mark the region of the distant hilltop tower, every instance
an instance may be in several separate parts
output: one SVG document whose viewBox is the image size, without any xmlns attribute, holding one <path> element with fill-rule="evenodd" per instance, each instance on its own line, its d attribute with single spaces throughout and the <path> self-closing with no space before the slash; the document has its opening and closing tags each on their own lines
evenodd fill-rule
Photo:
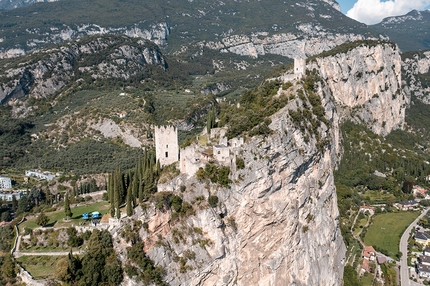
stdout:
<svg viewBox="0 0 430 286">
<path fill-rule="evenodd" d="M 173 126 L 169 126 L 165 127 L 161 126 L 162 127 L 155 127 L 155 137 L 156 157 L 160 162 L 161 167 L 166 166 L 178 161 L 179 152 L 178 141 L 177 129 Z"/>
<path fill-rule="evenodd" d="M 295 75 L 297 79 L 299 79 L 306 75 L 306 59 L 302 58 L 294 58 L 294 75 Z"/>
</svg>

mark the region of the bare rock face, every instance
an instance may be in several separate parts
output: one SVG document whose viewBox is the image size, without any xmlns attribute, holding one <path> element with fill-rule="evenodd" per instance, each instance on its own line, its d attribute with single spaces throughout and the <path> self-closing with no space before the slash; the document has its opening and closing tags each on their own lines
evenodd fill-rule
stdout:
<svg viewBox="0 0 430 286">
<path fill-rule="evenodd" d="M 403 125 L 406 98 L 401 92 L 400 57 L 396 48 L 387 43 L 374 43 L 370 45 L 360 45 L 334 55 L 312 59 L 308 66 L 312 70 L 310 76 L 317 79 L 313 90 L 320 98 L 325 112 L 316 131 L 305 131 L 307 124 L 301 125 L 305 118 L 295 119 L 294 112 L 315 109 L 306 100 L 311 93 L 301 80 L 293 80 L 292 86 L 286 90 L 280 89 L 277 94 L 288 93 L 290 99 L 284 108 L 271 116 L 271 135 L 248 138 L 242 146 L 230 149 L 234 161 L 239 157 L 244 160 L 245 168 L 239 169 L 233 162 L 230 178 L 233 182 L 230 188 L 224 188 L 211 184 L 197 181 L 195 177 L 187 178 L 185 174 L 159 187 L 159 191 L 178 192 L 181 185 L 186 185 L 188 191 L 182 194 L 183 198 L 194 206 L 195 213 L 173 227 L 154 247 L 146 250 L 155 263 L 166 268 L 166 282 L 170 285 L 342 285 L 345 250 L 339 227 L 339 217 L 333 171 L 341 153 L 339 125 L 342 119 L 353 117 L 370 125 L 374 131 L 383 135 Z M 204 199 L 215 194 L 219 199 L 218 207 L 210 207 Z"/>
<path fill-rule="evenodd" d="M 389 133 L 394 129 L 402 128 L 405 121 L 405 108 L 410 99 L 402 92 L 401 71 L 401 66 L 402 62 L 397 48 L 392 44 L 385 43 L 374 46 L 361 45 L 346 52 L 325 57 L 317 58 L 315 62 L 311 64 L 310 69 L 315 68 L 319 70 L 322 77 L 330 88 L 337 103 L 345 107 L 352 108 L 352 115 L 366 124 L 374 132 L 381 135 L 385 135 Z"/>
<path fill-rule="evenodd" d="M 366 39 L 364 35 L 355 34 L 335 33 L 324 28 L 318 24 L 310 23 L 302 23 L 297 26 L 297 32 L 293 33 L 281 33 L 270 35 L 266 32 L 254 33 L 250 35 L 229 35 L 220 41 L 214 42 L 210 41 L 201 43 L 200 44 L 212 49 L 220 50 L 222 52 L 229 52 L 241 55 L 250 56 L 256 58 L 261 55 L 270 54 L 282 55 L 290 58 L 311 56 L 331 49 L 346 42 Z"/>
<path fill-rule="evenodd" d="M 272 134 L 264 138 L 259 136 L 251 138 L 243 145 L 232 149 L 233 153 L 244 160 L 245 168 L 239 169 L 232 165 L 232 188 L 222 188 L 196 181 L 195 177 L 188 178 L 179 177 L 167 184 L 158 186 L 158 191 L 177 191 L 180 185 L 185 184 L 190 191 L 183 194 L 185 200 L 190 202 L 197 209 L 196 213 L 180 224 L 175 226 L 171 232 L 146 253 L 158 264 L 167 270 L 166 281 L 169 285 L 341 285 L 345 248 L 340 232 L 336 196 L 332 171 L 336 162 L 339 146 L 338 116 L 335 110 L 334 101 L 328 88 L 320 88 L 319 95 L 322 99 L 327 121 L 334 122 L 327 127 L 323 122 L 318 130 L 319 142 L 313 134 L 307 141 L 305 135 L 290 117 L 289 110 L 296 110 L 306 106 L 298 97 L 272 116 L 272 122 L 269 127 L 273 130 Z M 205 200 L 199 202 L 198 198 L 208 198 L 209 194 L 218 196 L 220 202 L 216 208 L 210 208 Z"/>
<path fill-rule="evenodd" d="M 405 79 L 403 83 L 405 93 L 409 96 L 416 96 L 418 99 L 427 104 L 430 104 L 430 87 L 427 85 L 422 83 L 420 76 L 429 73 L 430 69 L 430 53 L 428 50 L 427 52 L 417 53 L 409 57 L 405 58 L 402 65 Z"/>
</svg>

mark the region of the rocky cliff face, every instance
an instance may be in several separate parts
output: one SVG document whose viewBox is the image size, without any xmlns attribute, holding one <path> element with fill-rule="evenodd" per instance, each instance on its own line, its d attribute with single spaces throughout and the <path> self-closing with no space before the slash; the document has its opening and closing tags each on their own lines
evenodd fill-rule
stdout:
<svg viewBox="0 0 430 286">
<path fill-rule="evenodd" d="M 353 117 L 365 123 L 374 132 L 381 135 L 385 135 L 391 132 L 392 129 L 402 128 L 405 120 L 405 108 L 409 101 L 408 97 L 402 92 L 401 71 L 401 66 L 402 62 L 398 50 L 393 44 L 386 43 L 370 47 L 364 44 L 354 48 L 345 53 L 340 53 L 324 57 L 319 57 L 310 65 L 310 69 L 315 68 L 319 70 L 322 77 L 330 88 L 337 103 L 341 106 L 347 107 Z"/>
<path fill-rule="evenodd" d="M 336 196 L 332 172 L 339 152 L 338 117 L 330 90 L 321 86 L 318 93 L 326 114 L 327 125 L 322 122 L 316 133 L 310 134 L 299 127 L 290 114 L 309 108 L 309 102 L 297 93 L 306 93 L 300 83 L 285 91 L 279 91 L 297 96 L 272 117 L 272 122 L 269 127 L 274 131 L 270 136 L 249 138 L 243 146 L 230 149 L 231 153 L 244 159 L 245 165 L 244 169 L 237 169 L 233 162 L 231 178 L 233 182 L 230 189 L 198 181 L 193 177 L 180 176 L 169 183 L 159 185 L 157 190 L 178 192 L 181 185 L 187 185 L 187 190 L 182 196 L 195 207 L 196 213 L 184 221 L 170 225 L 164 213 L 150 209 L 142 219 L 148 221 L 149 232 L 142 234 L 148 255 L 158 264 L 167 270 L 166 282 L 171 285 L 341 285 L 345 248 L 340 232 Z M 205 200 L 210 194 L 218 196 L 220 203 L 216 208 L 210 208 Z"/>
<path fill-rule="evenodd" d="M 290 99 L 287 105 L 271 117 L 272 122 L 269 126 L 273 133 L 263 138 L 259 136 L 248 138 L 242 146 L 230 149 L 232 161 L 231 188 L 224 188 L 181 175 L 170 182 L 158 186 L 159 191 L 179 192 L 181 184 L 187 186 L 183 198 L 194 206 L 195 214 L 180 222 L 169 223 L 169 216 L 151 207 L 141 219 L 149 221 L 149 232 L 142 233 L 148 255 L 158 264 L 167 270 L 166 281 L 171 285 L 341 285 L 345 250 L 339 227 L 339 216 L 333 176 L 333 171 L 341 153 L 339 125 L 341 121 L 352 117 L 365 122 L 376 132 L 384 134 L 402 126 L 404 120 L 405 96 L 399 92 L 401 85 L 400 66 L 401 62 L 397 48 L 388 43 L 359 45 L 349 50 L 328 56 L 312 59 L 307 68 L 316 69 L 309 75 L 317 80 L 311 91 L 306 81 L 292 81 L 292 86 L 278 92 L 279 97 L 285 92 Z M 318 117 L 312 93 L 320 98 L 326 115 Z M 211 195 L 217 195 L 220 202 L 216 208 L 211 208 L 205 200 Z M 244 169 L 238 169 L 234 161 L 240 157 L 246 162 Z M 317 129 L 309 127 L 316 117 L 321 121 Z M 304 115 L 298 121 L 296 113 Z"/>
<path fill-rule="evenodd" d="M 149 65 L 158 66 L 162 68 L 166 68 L 166 62 L 156 46 L 149 42 L 134 40 L 124 36 L 106 36 L 104 37 L 95 37 L 78 42 L 70 43 L 59 48 L 47 49 L 37 53 L 26 56 L 20 63 L 15 66 L 5 65 L 2 70 L 4 76 L 0 82 L 0 103 L 4 103 L 13 98 L 20 98 L 28 94 L 35 97 L 45 97 L 58 91 L 63 87 L 72 82 L 77 82 L 83 78 L 104 79 L 108 78 L 127 79 L 141 72 Z"/>
<path fill-rule="evenodd" d="M 312 56 L 331 49 L 346 42 L 361 40 L 366 38 L 365 36 L 352 33 L 335 33 L 326 29 L 320 25 L 312 23 L 302 23 L 297 26 L 297 32 L 293 33 L 282 33 L 271 35 L 266 32 L 254 33 L 250 35 L 232 35 L 224 38 L 216 42 L 211 41 L 199 43 L 211 49 L 216 49 L 222 52 L 229 52 L 241 55 L 250 56 L 256 58 L 263 55 L 269 54 L 273 54 L 285 56 L 291 58 Z"/>
<path fill-rule="evenodd" d="M 405 93 L 409 96 L 415 96 L 423 102 L 430 105 L 430 88 L 428 75 L 430 71 L 430 51 L 425 52 L 418 52 L 404 58 L 403 65 L 404 79 L 403 84 Z"/>
</svg>

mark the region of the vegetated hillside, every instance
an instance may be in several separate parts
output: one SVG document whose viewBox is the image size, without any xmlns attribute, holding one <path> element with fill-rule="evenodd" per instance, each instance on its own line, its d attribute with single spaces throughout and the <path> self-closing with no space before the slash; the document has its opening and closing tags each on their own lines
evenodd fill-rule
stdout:
<svg viewBox="0 0 430 286">
<path fill-rule="evenodd" d="M 388 36 L 390 40 L 396 42 L 402 51 L 415 51 L 430 48 L 430 36 L 428 32 L 430 29 L 430 11 L 427 10 L 423 11 L 418 11 L 414 10 L 405 15 L 389 17 L 384 19 L 381 23 L 370 26 L 370 28 L 374 29 L 380 33 Z"/>
<path fill-rule="evenodd" d="M 155 73 L 161 73 L 166 69 L 167 63 L 155 44 L 145 41 L 134 39 L 124 36 L 105 35 L 101 36 L 89 37 L 77 42 L 73 42 L 60 46 L 42 50 L 32 54 L 16 59 L 2 60 L 2 75 L 0 86 L 0 103 L 4 103 L 13 98 L 17 99 L 27 95 L 45 98 L 50 95 L 57 93 L 60 89 L 81 86 L 90 85 L 101 87 L 105 85 L 112 87 L 128 81 L 133 82 L 139 82 L 149 77 L 153 81 L 157 80 Z"/>
<path fill-rule="evenodd" d="M 53 3 L 38 3 L 30 6 L 1 12 L 0 49 L 4 51 L 15 48 L 27 51 L 51 43 L 55 43 L 95 33 L 120 33 L 152 40 L 161 45 L 168 43 L 170 52 L 183 52 L 193 43 L 205 44 L 210 41 L 215 43 L 219 42 L 227 48 L 243 43 L 245 38 L 255 36 L 254 42 L 259 40 L 273 45 L 272 50 L 281 42 L 291 42 L 280 49 L 285 50 L 290 46 L 297 50 L 302 38 L 314 38 L 319 36 L 332 39 L 324 44 L 328 50 L 338 40 L 345 41 L 334 35 L 372 35 L 371 31 L 365 25 L 348 18 L 339 11 L 336 2 L 322 1 L 289 1 L 270 0 L 262 2 L 258 1 L 209 1 L 205 0 L 193 1 L 148 1 L 143 2 L 134 0 L 120 1 L 116 0 L 104 1 L 65 0 Z M 316 48 L 319 43 L 314 43 L 309 48 Z M 275 35 L 280 35 L 280 37 L 271 38 Z"/>
<path fill-rule="evenodd" d="M 0 10 L 5 9 L 5 10 L 9 10 L 18 8 L 34 4 L 40 2 L 53 2 L 58 0 L 0 0 Z"/>
</svg>

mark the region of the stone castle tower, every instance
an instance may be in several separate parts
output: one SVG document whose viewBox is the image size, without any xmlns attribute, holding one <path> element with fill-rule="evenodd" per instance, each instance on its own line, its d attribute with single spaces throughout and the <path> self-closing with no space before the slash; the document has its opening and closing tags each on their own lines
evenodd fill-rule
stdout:
<svg viewBox="0 0 430 286">
<path fill-rule="evenodd" d="M 306 75 L 306 59 L 302 58 L 294 58 L 294 74 L 298 77 L 296 78 L 300 78 Z"/>
<path fill-rule="evenodd" d="M 155 137 L 156 157 L 160 162 L 161 167 L 166 166 L 178 161 L 179 152 L 178 141 L 177 128 L 170 126 L 165 127 L 161 126 L 162 127 L 155 127 Z"/>
</svg>

